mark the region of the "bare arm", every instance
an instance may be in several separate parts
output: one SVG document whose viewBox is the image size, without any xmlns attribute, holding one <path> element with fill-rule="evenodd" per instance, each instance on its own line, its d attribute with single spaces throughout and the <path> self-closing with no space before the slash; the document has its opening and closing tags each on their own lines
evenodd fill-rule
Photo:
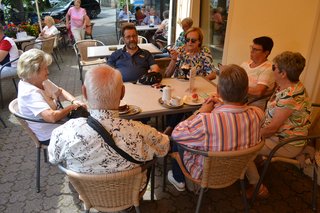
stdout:
<svg viewBox="0 0 320 213">
<path fill-rule="evenodd" d="M 0 62 L 2 62 L 6 56 L 7 56 L 9 52 L 8 51 L 0 50 Z"/>
<path fill-rule="evenodd" d="M 266 85 L 258 84 L 257 86 L 253 87 L 249 87 L 248 94 L 252 96 L 259 97 L 260 97 L 264 96 L 266 92 L 268 87 Z"/>
<path fill-rule="evenodd" d="M 170 52 L 171 60 L 165 72 L 165 77 L 171 77 L 175 69 L 176 65 L 177 58 L 178 56 L 178 52 L 174 50 L 170 50 Z"/>
<path fill-rule="evenodd" d="M 50 109 L 44 110 L 44 111 L 40 113 L 43 119 L 48 122 L 53 123 L 54 123 L 64 118 L 68 115 L 71 110 L 77 109 L 78 105 L 73 104 L 68 106 L 63 109 L 55 110 Z"/>
<path fill-rule="evenodd" d="M 278 130 L 291 115 L 293 112 L 293 110 L 287 108 L 283 109 L 277 108 L 271 122 L 268 126 L 262 128 L 261 131 L 261 136 L 264 137 L 269 137 L 275 134 Z"/>
</svg>

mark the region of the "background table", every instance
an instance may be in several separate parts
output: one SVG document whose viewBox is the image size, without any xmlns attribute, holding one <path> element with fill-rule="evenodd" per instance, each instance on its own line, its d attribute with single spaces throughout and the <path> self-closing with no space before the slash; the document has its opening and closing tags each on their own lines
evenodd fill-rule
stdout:
<svg viewBox="0 0 320 213">
<path fill-rule="evenodd" d="M 154 27 L 150 27 L 149 25 L 138 25 L 140 26 L 136 26 L 136 30 L 139 31 L 144 31 L 157 30 L 159 27 L 159 25 L 154 25 Z"/>
<path fill-rule="evenodd" d="M 120 49 L 124 47 L 124 45 L 107 45 L 105 46 L 98 46 L 88 47 L 87 51 L 87 55 L 89 58 L 92 57 L 107 57 L 111 55 L 114 51 L 115 50 L 111 50 L 108 48 L 115 48 Z M 158 54 L 162 53 L 162 51 L 154 45 L 150 43 L 146 43 L 142 44 L 138 44 L 138 46 L 142 49 L 148 50 L 150 53 L 154 54 Z"/>
<path fill-rule="evenodd" d="M 23 42 L 29 42 L 34 40 L 37 38 L 34 36 L 28 36 L 26 37 L 25 37 L 17 39 L 13 39 L 13 40 L 16 44 L 19 50 L 20 48 L 21 50 L 21 46 Z"/>
</svg>

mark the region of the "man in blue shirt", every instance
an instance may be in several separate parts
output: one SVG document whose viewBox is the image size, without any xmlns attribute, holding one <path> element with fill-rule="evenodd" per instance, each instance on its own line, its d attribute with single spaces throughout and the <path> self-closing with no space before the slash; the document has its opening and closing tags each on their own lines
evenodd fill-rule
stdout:
<svg viewBox="0 0 320 213">
<path fill-rule="evenodd" d="M 156 63 L 152 55 L 149 51 L 139 48 L 137 44 L 138 42 L 138 34 L 136 29 L 133 24 L 127 24 L 123 26 L 123 36 L 125 44 L 123 48 L 116 51 L 108 58 L 107 64 L 117 69 L 121 72 L 122 76 L 124 82 L 137 81 L 140 77 L 148 72 L 159 72 L 160 70 L 159 66 Z"/>
</svg>

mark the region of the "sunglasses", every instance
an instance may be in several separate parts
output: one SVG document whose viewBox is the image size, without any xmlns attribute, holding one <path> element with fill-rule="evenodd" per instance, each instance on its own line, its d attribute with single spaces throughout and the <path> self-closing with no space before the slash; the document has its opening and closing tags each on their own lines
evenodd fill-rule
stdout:
<svg viewBox="0 0 320 213">
<path fill-rule="evenodd" d="M 195 43 L 195 42 L 199 40 L 197 39 L 191 38 L 187 38 L 185 39 L 187 44 L 190 40 L 192 42 L 190 43 Z"/>
<path fill-rule="evenodd" d="M 277 68 L 273 63 L 272 68 L 273 73 Z"/>
</svg>

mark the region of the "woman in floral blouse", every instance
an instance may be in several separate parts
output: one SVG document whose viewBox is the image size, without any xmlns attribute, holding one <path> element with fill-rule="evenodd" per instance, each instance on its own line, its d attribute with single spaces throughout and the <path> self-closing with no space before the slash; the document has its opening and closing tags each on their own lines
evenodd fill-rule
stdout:
<svg viewBox="0 0 320 213">
<path fill-rule="evenodd" d="M 191 27 L 185 34 L 186 44 L 180 47 L 176 50 L 172 49 L 170 50 L 171 60 L 169 65 L 166 70 L 165 75 L 167 78 L 172 76 L 179 78 L 185 76 L 181 68 L 183 66 L 187 66 L 191 68 L 196 66 L 196 71 L 197 75 L 207 76 L 205 77 L 210 80 L 215 79 L 216 75 L 213 64 L 213 58 L 208 48 L 202 46 L 203 39 L 203 35 L 201 29 L 196 27 Z"/>
<path fill-rule="evenodd" d="M 305 58 L 300 53 L 296 53 L 287 51 L 280 54 L 274 58 L 272 68 L 278 88 L 274 94 L 270 99 L 267 105 L 265 116 L 266 118 L 261 130 L 261 136 L 265 138 L 265 144 L 259 154 L 268 155 L 275 146 L 282 140 L 298 136 L 307 136 L 310 123 L 310 118 L 311 104 L 303 84 L 299 81 L 299 77 L 305 66 Z M 290 143 L 280 148 L 275 155 L 284 157 L 293 158 L 300 154 L 304 147 L 305 141 L 303 140 Z M 247 197 L 250 198 L 259 179 L 259 175 L 255 165 L 253 162 L 248 166 L 247 175 L 251 186 L 247 191 Z M 268 196 L 268 189 L 262 184 L 259 190 L 258 196 L 263 197 Z"/>
</svg>

